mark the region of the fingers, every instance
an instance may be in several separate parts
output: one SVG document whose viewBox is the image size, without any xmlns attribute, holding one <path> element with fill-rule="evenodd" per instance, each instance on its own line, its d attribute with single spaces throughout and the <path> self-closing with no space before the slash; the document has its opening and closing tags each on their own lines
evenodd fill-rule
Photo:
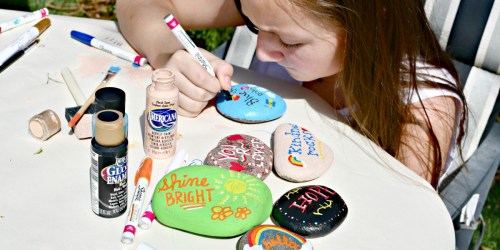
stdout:
<svg viewBox="0 0 500 250">
<path fill-rule="evenodd" d="M 175 75 L 175 83 L 179 90 L 179 115 L 190 117 L 195 117 L 200 113 L 210 100 L 214 98 L 221 89 L 229 89 L 231 85 L 231 77 L 233 73 L 233 69 L 230 64 L 213 55 L 205 50 L 201 50 L 203 54 L 213 67 L 217 77 L 215 77 L 209 74 L 191 54 L 184 50 L 180 50 L 175 52 L 167 63 L 165 67 L 173 71 Z"/>
</svg>

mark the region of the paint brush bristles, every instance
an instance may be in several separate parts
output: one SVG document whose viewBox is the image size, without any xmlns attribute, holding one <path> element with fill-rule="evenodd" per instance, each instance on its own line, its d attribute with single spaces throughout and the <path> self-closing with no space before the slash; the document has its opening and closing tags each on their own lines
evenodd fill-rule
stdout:
<svg viewBox="0 0 500 250">
<path fill-rule="evenodd" d="M 70 127 L 74 127 L 79 120 L 90 105 L 94 102 L 95 98 L 95 93 L 100 89 L 107 86 L 109 83 L 113 78 L 121 69 L 120 67 L 113 66 L 109 68 L 109 69 L 106 76 L 102 81 L 96 88 L 89 98 L 86 101 L 81 107 L 72 119 L 69 121 L 68 126 Z"/>
</svg>

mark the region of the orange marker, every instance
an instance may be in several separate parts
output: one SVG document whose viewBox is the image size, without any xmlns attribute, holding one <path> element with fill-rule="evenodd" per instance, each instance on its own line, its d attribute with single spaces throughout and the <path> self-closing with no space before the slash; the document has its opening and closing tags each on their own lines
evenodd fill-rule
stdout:
<svg viewBox="0 0 500 250">
<path fill-rule="evenodd" d="M 127 244 L 131 244 L 134 239 L 136 230 L 141 212 L 144 202 L 147 188 L 149 184 L 152 171 L 152 160 L 150 157 L 146 157 L 142 162 L 141 165 L 137 171 L 135 177 L 135 181 L 136 188 L 131 203 L 130 209 L 127 218 L 126 224 L 123 231 L 121 242 Z"/>
</svg>

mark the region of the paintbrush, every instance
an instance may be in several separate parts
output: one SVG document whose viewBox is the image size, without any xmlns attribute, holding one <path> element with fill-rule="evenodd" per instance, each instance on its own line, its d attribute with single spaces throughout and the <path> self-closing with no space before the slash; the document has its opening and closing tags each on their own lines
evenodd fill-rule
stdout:
<svg viewBox="0 0 500 250">
<path fill-rule="evenodd" d="M 120 67 L 112 66 L 111 66 L 108 71 L 105 77 L 86 101 L 80 108 L 78 111 L 69 122 L 68 125 L 70 127 L 74 127 L 75 125 L 79 120 L 92 103 L 94 102 L 95 98 L 95 92 L 100 89 L 107 86 L 109 83 L 113 78 L 121 69 Z"/>
</svg>

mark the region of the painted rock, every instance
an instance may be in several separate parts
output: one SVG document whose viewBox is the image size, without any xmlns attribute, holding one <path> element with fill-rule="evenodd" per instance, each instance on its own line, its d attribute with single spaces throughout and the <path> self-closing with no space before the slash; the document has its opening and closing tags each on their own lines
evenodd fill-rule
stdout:
<svg viewBox="0 0 500 250">
<path fill-rule="evenodd" d="M 233 120 L 245 123 L 260 123 L 276 119 L 282 116 L 286 109 L 286 103 L 281 97 L 273 92 L 261 87 L 251 84 L 240 84 L 232 86 L 229 92 L 225 91 L 220 92 L 216 100 L 216 109 L 224 116 Z"/>
<path fill-rule="evenodd" d="M 260 225 L 253 228 L 242 236 L 238 242 L 237 250 L 249 250 L 253 249 L 258 250 L 266 249 L 285 250 L 299 249 L 304 250 L 312 250 L 313 248 L 310 242 L 301 236 L 281 227 L 273 225 Z"/>
<path fill-rule="evenodd" d="M 348 211 L 346 204 L 338 193 L 328 187 L 316 185 L 311 185 L 295 188 L 289 191 L 277 200 L 273 206 L 272 215 L 272 219 L 276 224 L 302 236 L 307 237 L 318 237 L 326 235 L 336 229 L 342 223 L 346 216 Z"/>
<path fill-rule="evenodd" d="M 274 166 L 277 174 L 284 179 L 295 182 L 303 182 L 312 180 L 317 178 L 329 169 L 333 160 L 333 153 L 329 146 L 323 143 L 310 132 L 306 129 L 294 124 L 285 123 L 278 126 L 275 131 L 273 136 Z"/>
<path fill-rule="evenodd" d="M 214 149 L 209 152 L 203 164 L 217 166 L 229 169 L 234 171 L 241 172 L 252 175 L 262 180 L 263 180 L 272 172 L 273 158 L 273 153 L 269 146 L 257 138 L 247 135 L 235 134 L 223 138 Z"/>
<path fill-rule="evenodd" d="M 247 174 L 213 166 L 200 165 L 202 166 L 187 166 L 179 168 L 165 175 L 156 185 L 152 201 L 152 207 L 157 220 L 167 226 L 202 235 L 218 237 L 230 237 L 243 234 L 251 228 L 264 222 L 270 215 L 273 205 L 272 195 L 267 185 L 257 178 Z"/>
</svg>

